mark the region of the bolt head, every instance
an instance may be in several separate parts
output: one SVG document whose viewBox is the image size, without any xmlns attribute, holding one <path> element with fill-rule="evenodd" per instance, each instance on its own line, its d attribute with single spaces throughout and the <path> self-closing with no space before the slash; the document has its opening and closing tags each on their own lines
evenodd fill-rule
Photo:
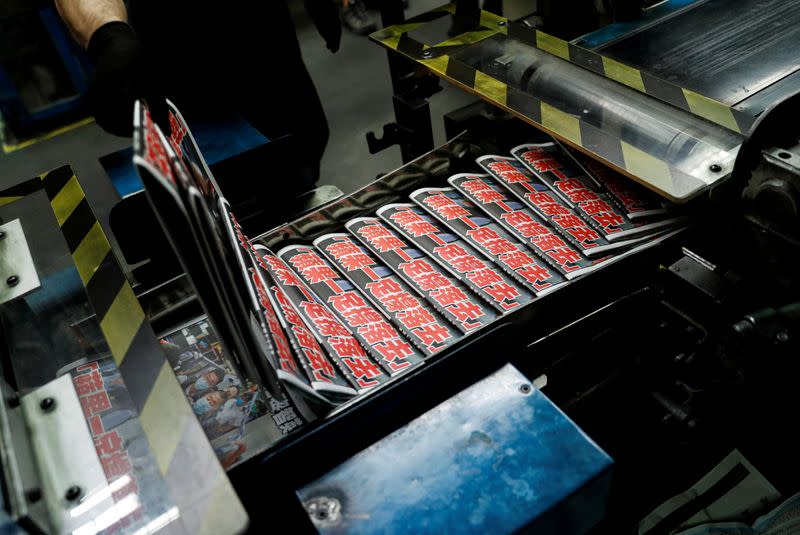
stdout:
<svg viewBox="0 0 800 535">
<path fill-rule="evenodd" d="M 432 52 L 429 50 L 424 50 L 422 53 L 422 57 L 425 58 L 429 58 L 432 56 Z"/>
<path fill-rule="evenodd" d="M 25 496 L 27 503 L 32 504 L 36 503 L 40 501 L 42 497 L 42 491 L 38 488 L 34 488 L 25 492 Z"/>
<path fill-rule="evenodd" d="M 13 275 L 9 277 L 8 277 L 6 282 L 9 287 L 13 287 L 17 285 L 18 284 L 20 279 L 17 275 Z"/>
<path fill-rule="evenodd" d="M 6 233 L 4 231 L 0 231 L 0 240 L 4 239 L 6 237 Z"/>
<path fill-rule="evenodd" d="M 709 166 L 709 170 L 716 173 L 720 172 L 722 169 L 721 165 L 717 164 L 713 164 Z"/>
<path fill-rule="evenodd" d="M 49 412 L 53 410 L 56 406 L 56 402 L 54 398 L 50 397 L 45 397 L 47 398 L 42 399 L 40 403 L 40 408 L 45 412 Z"/>
<path fill-rule="evenodd" d="M 519 390 L 522 394 L 526 395 L 531 393 L 532 389 L 531 385 L 526 383 L 519 385 Z"/>
<path fill-rule="evenodd" d="M 77 500 L 82 494 L 82 490 L 78 485 L 73 485 L 67 489 L 65 495 L 65 499 L 71 502 Z"/>
</svg>

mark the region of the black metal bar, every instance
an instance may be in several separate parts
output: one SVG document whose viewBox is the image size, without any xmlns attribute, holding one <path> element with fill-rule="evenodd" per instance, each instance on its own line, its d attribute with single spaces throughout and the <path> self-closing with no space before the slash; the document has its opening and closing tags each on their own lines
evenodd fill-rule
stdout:
<svg viewBox="0 0 800 535">
<path fill-rule="evenodd" d="M 429 103 L 426 98 L 402 96 L 395 95 L 393 99 L 396 120 L 400 126 L 411 132 L 410 139 L 406 142 L 400 142 L 402 162 L 407 163 L 434 149 L 434 143 Z"/>
<path fill-rule="evenodd" d="M 387 51 L 387 55 L 394 98 L 395 122 L 384 126 L 384 135 L 380 140 L 371 132 L 366 135 L 371 153 L 376 153 L 393 145 L 400 145 L 403 164 L 407 163 L 434 148 L 432 125 L 427 96 L 436 92 L 435 88 L 420 82 L 417 72 L 417 65 L 412 61 L 393 51 Z M 382 23 L 384 27 L 400 24 L 405 21 L 404 4 L 403 0 L 386 0 L 381 3 L 380 10 Z"/>
<path fill-rule="evenodd" d="M 388 50 L 387 54 L 389 65 L 391 81 L 394 94 L 400 94 L 403 90 L 403 81 L 415 68 L 414 63 L 399 55 Z M 384 28 L 403 23 L 405 19 L 403 0 L 382 0 L 380 4 L 381 21 Z"/>
</svg>

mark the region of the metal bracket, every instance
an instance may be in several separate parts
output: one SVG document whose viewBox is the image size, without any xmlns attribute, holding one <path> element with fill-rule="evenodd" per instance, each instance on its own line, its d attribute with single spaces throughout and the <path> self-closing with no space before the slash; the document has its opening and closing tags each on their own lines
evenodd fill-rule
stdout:
<svg viewBox="0 0 800 535">
<path fill-rule="evenodd" d="M 114 509 L 114 500 L 85 419 L 84 413 L 70 375 L 64 375 L 26 395 L 20 400 L 29 433 L 41 483 L 42 491 L 53 533 L 69 533 L 101 522 L 104 514 Z"/>
<path fill-rule="evenodd" d="M 3 402 L 0 411 L 0 459 L 8 493 L 11 518 L 20 524 L 44 532 L 56 534 L 79 532 L 94 533 L 114 524 L 115 503 L 112 496 L 114 489 L 109 486 L 88 428 L 81 405 L 70 375 L 65 375 L 16 400 L 10 388 L 3 384 Z"/>
<path fill-rule="evenodd" d="M 401 149 L 401 156 L 404 164 L 434 149 L 433 134 L 428 97 L 441 89 L 436 77 L 428 77 L 436 85 L 417 86 L 404 95 L 394 95 L 393 100 L 396 122 L 383 125 L 383 137 L 379 139 L 373 132 L 367 132 L 366 137 L 370 153 L 374 154 L 394 145 L 399 145 Z"/>
<path fill-rule="evenodd" d="M 17 298 L 40 287 L 40 282 L 19 218 L 0 226 L 0 305 Z"/>
<path fill-rule="evenodd" d="M 380 139 L 372 132 L 367 132 L 366 137 L 370 154 L 375 154 L 384 150 L 394 145 L 404 144 L 413 140 L 413 132 L 396 123 L 383 124 L 383 133 Z"/>
<path fill-rule="evenodd" d="M 380 139 L 372 132 L 367 132 L 366 137 L 370 153 L 375 154 L 397 144 L 401 149 L 402 162 L 406 163 L 434 149 L 433 134 L 428 98 L 443 89 L 437 76 L 423 73 L 414 62 L 397 54 L 389 53 L 388 58 L 393 95 L 393 101 L 396 121 L 383 126 L 383 135 Z M 405 19 L 403 2 L 399 0 L 385 0 L 379 3 L 383 27 L 401 24 Z"/>
</svg>

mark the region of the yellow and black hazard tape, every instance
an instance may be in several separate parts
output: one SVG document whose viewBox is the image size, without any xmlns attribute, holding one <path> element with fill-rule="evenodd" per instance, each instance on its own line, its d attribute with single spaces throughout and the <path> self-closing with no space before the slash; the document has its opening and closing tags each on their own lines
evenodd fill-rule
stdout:
<svg viewBox="0 0 800 535">
<path fill-rule="evenodd" d="M 207 501 L 212 498 L 225 500 L 233 516 L 227 525 L 242 527 L 246 518 L 243 508 L 203 434 L 193 413 L 129 283 L 115 257 L 108 240 L 88 202 L 75 174 L 69 166 L 63 166 L 0 193 L 0 203 L 8 203 L 43 189 L 47 196 L 91 305 L 95 313 L 109 348 L 138 411 L 141 424 L 153 455 L 168 486 L 185 494 L 190 490 L 195 493 L 204 488 L 202 495 L 188 496 L 173 494 L 174 500 L 192 500 L 185 508 L 198 509 L 201 516 L 205 516 Z M 195 463 L 206 458 L 206 473 L 200 474 L 195 471 Z M 209 526 L 219 527 L 219 518 L 205 518 Z M 186 479 L 198 478 L 187 490 Z"/>
<path fill-rule="evenodd" d="M 642 74 L 627 67 L 543 33 L 524 27 L 524 32 L 520 31 L 518 25 L 484 11 L 458 12 L 456 5 L 451 4 L 439 9 L 410 20 L 405 25 L 394 26 L 372 34 L 372 38 L 384 46 L 393 49 L 418 62 L 440 76 L 515 114 L 560 139 L 586 152 L 596 155 L 621 172 L 656 190 L 673 201 L 682 202 L 708 187 L 707 177 L 695 177 L 595 126 L 534 97 L 491 76 L 458 59 L 458 51 L 470 45 L 505 32 L 531 45 L 575 63 L 641 91 L 658 91 L 664 88 L 637 82 L 642 78 Z M 679 106 L 737 131 L 749 126 L 741 115 L 726 107 L 720 110 L 715 102 L 685 90 L 679 90 L 684 97 Z M 423 31 L 423 26 L 437 20 L 440 28 L 448 24 L 453 28 L 472 28 L 433 46 L 420 43 L 410 34 L 415 30 Z M 721 162 L 725 170 L 729 163 Z"/>
<path fill-rule="evenodd" d="M 388 27 L 371 34 L 370 38 L 415 60 L 431 59 L 450 54 L 464 47 L 478 42 L 497 34 L 507 33 L 507 19 L 482 10 L 474 10 L 464 13 L 453 4 L 449 4 L 440 8 L 424 13 L 409 20 L 402 24 Z M 413 35 L 414 31 L 436 21 L 440 24 L 445 16 L 450 25 L 447 31 L 452 37 L 431 45 L 420 42 Z"/>
<path fill-rule="evenodd" d="M 655 76 L 647 72 L 620 62 L 612 58 L 578 46 L 538 30 L 534 30 L 520 23 L 509 21 L 508 26 L 509 37 L 564 59 L 572 63 L 660 100 L 666 102 L 738 133 L 748 133 L 755 119 L 725 104 Z"/>
<path fill-rule="evenodd" d="M 32 193 L 41 189 L 41 182 L 38 177 L 26 181 L 6 189 L 0 192 L 0 206 L 12 203 Z"/>
<path fill-rule="evenodd" d="M 523 119 L 537 124 L 540 128 L 574 146 L 598 155 L 620 171 L 659 191 L 676 202 L 684 200 L 708 184 L 629 144 L 593 125 L 547 104 L 527 93 L 508 85 L 461 62 L 446 56 L 421 61 L 448 80 L 469 90 L 500 107 L 517 115 Z"/>
<path fill-rule="evenodd" d="M 44 174 L 40 178 L 79 275 L 116 363 L 121 367 L 128 365 L 127 354 L 160 353 L 155 345 L 153 351 L 148 351 L 142 339 L 146 338 L 147 324 L 131 287 L 117 263 L 107 239 L 70 167 L 66 166 Z M 143 409 L 154 381 L 144 373 L 134 380 L 128 378 L 122 369 L 127 386 L 139 410 Z M 151 375 L 159 373 L 150 366 L 136 364 L 138 369 Z M 151 332 L 151 344 L 156 344 Z"/>
<path fill-rule="evenodd" d="M 514 21 L 466 6 L 470 3 L 453 3 L 411 19 L 405 23 L 378 31 L 371 35 L 372 39 L 389 48 L 394 49 L 417 61 L 423 62 L 438 58 L 443 63 L 443 57 L 450 55 L 462 48 L 498 34 L 506 34 L 514 40 L 542 50 L 572 63 L 713 122 L 738 133 L 747 134 L 754 121 L 752 117 L 715 100 L 615 60 Z M 445 16 L 449 18 L 451 38 L 435 44 L 424 44 L 413 37 L 412 32 L 424 30 L 424 26 Z"/>
</svg>

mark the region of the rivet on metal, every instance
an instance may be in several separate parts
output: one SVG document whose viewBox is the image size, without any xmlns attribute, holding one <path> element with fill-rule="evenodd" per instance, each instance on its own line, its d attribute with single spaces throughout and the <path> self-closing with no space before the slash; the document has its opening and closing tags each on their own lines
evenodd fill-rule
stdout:
<svg viewBox="0 0 800 535">
<path fill-rule="evenodd" d="M 42 497 L 42 491 L 38 488 L 34 488 L 25 492 L 25 496 L 26 500 L 29 504 L 33 504 L 39 502 Z"/>
<path fill-rule="evenodd" d="M 304 504 L 306 510 L 309 514 L 313 523 L 318 527 L 325 528 L 330 528 L 339 524 L 342 519 L 342 506 L 338 499 L 322 496 L 318 496 L 311 499 Z"/>
<path fill-rule="evenodd" d="M 78 485 L 73 485 L 67 489 L 65 495 L 65 499 L 70 502 L 78 499 L 82 494 L 82 490 Z"/>
<path fill-rule="evenodd" d="M 45 397 L 47 398 L 42 399 L 40 403 L 40 408 L 45 412 L 49 412 L 53 410 L 56 406 L 56 402 L 54 398 L 50 397 Z"/>
</svg>

